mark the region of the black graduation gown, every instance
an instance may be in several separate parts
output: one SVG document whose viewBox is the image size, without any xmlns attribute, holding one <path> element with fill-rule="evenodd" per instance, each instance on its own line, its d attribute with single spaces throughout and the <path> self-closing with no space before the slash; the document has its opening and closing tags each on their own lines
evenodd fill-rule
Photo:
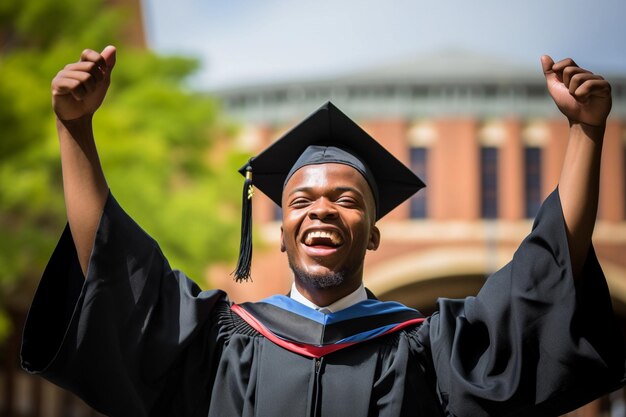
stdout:
<svg viewBox="0 0 626 417">
<path fill-rule="evenodd" d="M 529 235 L 515 253 L 513 261 L 488 279 L 478 296 L 460 300 L 439 299 L 439 311 L 426 320 L 316 358 L 293 352 L 275 343 L 236 314 L 223 291 L 202 291 L 180 271 L 172 270 L 156 244 L 122 210 L 110 195 L 98 230 L 86 280 L 81 273 L 68 227 L 65 231 L 45 271 L 29 313 L 22 345 L 22 367 L 74 392 L 99 411 L 111 416 L 517 416 L 558 415 L 624 384 L 624 343 L 616 326 L 604 277 L 591 248 L 586 261 L 582 282 L 574 286 L 560 204 L 556 191 L 546 200 Z M 305 336 L 289 334 L 287 318 L 299 314 L 258 303 L 241 305 L 281 336 L 294 342 Z M 350 326 L 339 326 L 340 332 L 350 332 Z"/>
</svg>

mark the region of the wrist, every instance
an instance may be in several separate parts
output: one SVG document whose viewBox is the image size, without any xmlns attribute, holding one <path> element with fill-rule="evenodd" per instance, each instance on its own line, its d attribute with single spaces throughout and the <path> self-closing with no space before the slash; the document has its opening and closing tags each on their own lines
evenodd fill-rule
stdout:
<svg viewBox="0 0 626 417">
<path fill-rule="evenodd" d="M 71 119 L 64 119 L 57 114 L 55 114 L 56 118 L 57 125 L 61 124 L 62 125 L 68 128 L 72 127 L 87 126 L 91 126 L 92 121 L 93 117 L 93 113 L 89 113 L 84 115 L 77 118 Z"/>
<path fill-rule="evenodd" d="M 592 140 L 597 143 L 602 143 L 606 127 L 606 121 L 599 125 L 594 125 L 588 124 L 581 122 L 574 122 L 570 121 L 570 131 L 575 134 L 580 134 L 591 139 Z"/>
<path fill-rule="evenodd" d="M 59 135 L 59 140 L 68 137 L 80 143 L 86 140 L 93 140 L 92 120 L 94 115 L 89 114 L 75 119 L 68 120 L 64 120 L 57 116 L 56 119 L 56 124 Z"/>
</svg>

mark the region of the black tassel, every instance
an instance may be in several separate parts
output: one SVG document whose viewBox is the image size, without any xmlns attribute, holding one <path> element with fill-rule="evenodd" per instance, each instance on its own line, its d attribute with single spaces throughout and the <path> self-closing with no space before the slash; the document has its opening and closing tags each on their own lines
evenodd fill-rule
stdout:
<svg viewBox="0 0 626 417">
<path fill-rule="evenodd" d="M 246 169 L 246 175 L 244 183 L 242 199 L 242 211 L 241 234 L 239 256 L 237 266 L 234 272 L 235 280 L 239 282 L 250 280 L 250 275 L 252 256 L 252 198 L 254 190 L 252 183 L 252 169 L 250 165 Z"/>
</svg>

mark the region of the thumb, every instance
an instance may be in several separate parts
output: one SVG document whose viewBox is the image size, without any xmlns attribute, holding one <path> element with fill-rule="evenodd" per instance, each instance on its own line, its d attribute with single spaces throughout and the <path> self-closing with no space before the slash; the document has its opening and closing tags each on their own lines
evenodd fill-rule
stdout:
<svg viewBox="0 0 626 417">
<path fill-rule="evenodd" d="M 107 67 L 107 73 L 109 76 L 115 66 L 116 60 L 116 49 L 114 46 L 110 45 L 105 47 L 101 53 L 101 55 L 105 60 Z"/>
<path fill-rule="evenodd" d="M 554 62 L 552 58 L 548 55 L 543 55 L 541 58 L 541 63 L 543 72 L 546 78 L 548 78 L 551 76 L 555 76 L 555 74 L 553 70 Z"/>
</svg>

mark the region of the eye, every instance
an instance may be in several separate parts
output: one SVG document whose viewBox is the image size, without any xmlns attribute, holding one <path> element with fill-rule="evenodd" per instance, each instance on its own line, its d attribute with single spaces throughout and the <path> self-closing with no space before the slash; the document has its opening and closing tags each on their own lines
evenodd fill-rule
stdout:
<svg viewBox="0 0 626 417">
<path fill-rule="evenodd" d="M 336 201 L 336 203 L 343 206 L 349 207 L 358 206 L 358 201 L 353 197 L 344 195 L 339 197 Z"/>
<path fill-rule="evenodd" d="M 290 202 L 289 206 L 295 208 L 302 208 L 307 206 L 312 202 L 308 199 L 303 197 L 298 197 L 294 199 Z"/>
</svg>

